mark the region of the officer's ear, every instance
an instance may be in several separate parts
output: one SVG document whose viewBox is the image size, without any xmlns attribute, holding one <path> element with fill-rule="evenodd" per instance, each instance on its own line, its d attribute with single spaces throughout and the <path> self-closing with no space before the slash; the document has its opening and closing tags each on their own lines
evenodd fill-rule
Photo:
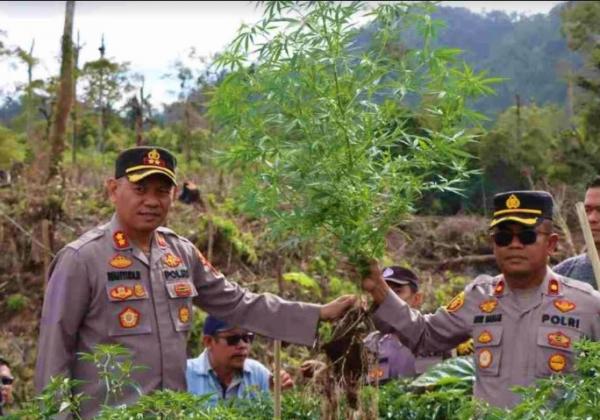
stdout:
<svg viewBox="0 0 600 420">
<path fill-rule="evenodd" d="M 214 338 L 211 336 L 207 335 L 203 335 L 202 340 L 204 348 L 212 348 L 214 344 Z"/>
<path fill-rule="evenodd" d="M 109 178 L 106 182 L 106 190 L 109 197 L 112 203 L 115 203 L 116 199 L 116 192 L 118 188 L 119 184 L 118 180 L 114 178 Z"/>
<path fill-rule="evenodd" d="M 547 246 L 548 252 L 549 255 L 553 254 L 556 250 L 559 239 L 559 235 L 555 233 L 552 233 L 548 235 L 548 242 Z"/>
<path fill-rule="evenodd" d="M 424 299 L 423 293 L 419 291 L 418 291 L 414 293 L 412 297 L 412 308 L 416 309 L 420 309 L 421 306 L 423 302 L 423 297 Z"/>
</svg>

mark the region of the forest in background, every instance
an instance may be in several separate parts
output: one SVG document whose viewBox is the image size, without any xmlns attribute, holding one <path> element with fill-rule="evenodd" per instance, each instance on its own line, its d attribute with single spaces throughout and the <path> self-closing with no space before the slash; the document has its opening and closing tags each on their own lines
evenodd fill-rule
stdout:
<svg viewBox="0 0 600 420">
<path fill-rule="evenodd" d="M 46 80 L 31 79 L 0 107 L 0 170 L 4 170 L 0 198 L 0 244 L 7 251 L 0 256 L 0 351 L 16 360 L 15 371 L 23 381 L 17 386 L 19 402 L 32 398 L 31 382 L 44 273 L 52 254 L 89 228 L 105 220 L 112 213 L 103 190 L 103 179 L 111 174 L 117 152 L 134 144 L 154 144 L 176 151 L 180 164 L 180 179 L 198 184 L 203 202 L 192 206 L 177 202 L 168 223 L 179 233 L 191 239 L 225 274 L 255 291 L 273 291 L 285 297 L 317 301 L 357 290 L 348 258 L 322 244 L 308 244 L 291 235 L 282 242 L 267 234 L 268 218 L 258 216 L 242 200 L 245 174 L 231 165 L 231 133 L 225 132 L 232 110 L 224 109 L 223 82 L 230 79 L 233 71 L 206 65 L 212 59 L 197 56 L 197 68 L 176 63 L 164 72 L 179 82 L 178 100 L 158 110 L 144 92 L 144 79 L 126 64 L 110 59 L 110 45 L 101 44 L 98 60 L 79 64 L 76 38 L 72 45 L 74 94 L 55 176 L 48 176 L 49 165 L 56 159 L 50 146 L 56 125 L 61 83 L 58 75 Z M 600 6 L 591 1 L 558 5 L 550 14 L 526 17 L 494 12 L 482 16 L 459 8 L 439 7 L 430 15 L 440 21 L 429 28 L 437 38 L 431 45 L 441 60 L 472 79 L 476 85 L 489 78 L 494 94 L 478 95 L 455 106 L 470 106 L 460 117 L 478 122 L 467 127 L 471 139 L 460 146 L 463 161 L 461 182 L 419 192 L 388 234 L 383 262 L 409 264 L 425 277 L 428 311 L 444 303 L 477 272 L 495 272 L 487 240 L 485 216 L 490 207 L 493 194 L 506 189 L 535 188 L 550 190 L 557 201 L 563 238 L 556 261 L 581 249 L 572 204 L 581 198 L 584 184 L 596 175 L 599 164 L 599 80 L 600 62 L 596 40 L 600 30 Z M 407 95 L 406 102 L 383 111 L 389 123 L 379 130 L 395 131 L 400 123 L 405 130 L 421 135 L 440 127 L 417 103 L 418 99 Z M 0 59 L 19 62 L 18 70 L 31 74 L 37 63 L 34 46 L 14 46 L 8 33 L 0 37 Z M 399 42 L 386 46 L 385 56 L 401 61 L 424 47 L 417 31 L 398 26 Z M 361 28 L 353 36 L 353 46 L 368 51 L 381 29 L 375 25 Z M 308 354 L 297 348 L 289 352 L 288 366 L 294 366 Z M 191 355 L 197 352 L 198 336 L 193 334 L 189 348 Z M 384 89 L 373 101 L 382 104 L 389 100 Z M 451 181 L 455 168 L 449 168 L 447 178 Z M 195 318 L 200 327 L 202 315 Z"/>
</svg>

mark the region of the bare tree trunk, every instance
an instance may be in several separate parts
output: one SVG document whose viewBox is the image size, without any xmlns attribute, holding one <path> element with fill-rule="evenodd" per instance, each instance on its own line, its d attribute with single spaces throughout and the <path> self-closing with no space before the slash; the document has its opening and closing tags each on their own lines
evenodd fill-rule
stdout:
<svg viewBox="0 0 600 420">
<path fill-rule="evenodd" d="M 32 73 L 34 65 L 33 52 L 35 44 L 35 37 L 32 41 L 29 53 L 27 65 L 28 78 L 27 93 L 26 123 L 26 132 L 28 144 L 33 147 L 32 141 L 32 121 L 33 117 L 32 108 L 33 104 L 32 103 Z M 31 149 L 35 151 L 35 148 Z"/>
<path fill-rule="evenodd" d="M 71 114 L 72 124 L 72 162 L 74 166 L 76 162 L 77 141 L 78 131 L 77 121 L 78 119 L 77 110 L 77 91 L 78 69 L 79 54 L 82 47 L 80 43 L 80 35 L 78 30 L 77 43 L 74 50 L 74 65 L 73 88 L 73 105 Z"/>
<path fill-rule="evenodd" d="M 139 105 L 136 100 L 134 103 L 135 126 L 136 134 L 136 145 L 140 146 L 144 144 L 143 133 L 143 109 L 144 99 L 143 84 L 140 90 L 140 98 Z"/>
<path fill-rule="evenodd" d="M 185 135 L 184 152 L 186 163 L 190 164 L 191 158 L 191 116 L 189 98 L 187 98 L 185 104 L 184 112 L 185 122 Z"/>
<path fill-rule="evenodd" d="M 50 148 L 48 173 L 47 180 L 54 178 L 58 174 L 60 170 L 62 154 L 65 147 L 65 137 L 68 118 L 72 103 L 73 89 L 73 45 L 72 38 L 75 3 L 73 0 L 66 1 L 66 7 L 64 29 L 62 40 L 62 54 L 59 90 L 50 138 Z"/>
</svg>

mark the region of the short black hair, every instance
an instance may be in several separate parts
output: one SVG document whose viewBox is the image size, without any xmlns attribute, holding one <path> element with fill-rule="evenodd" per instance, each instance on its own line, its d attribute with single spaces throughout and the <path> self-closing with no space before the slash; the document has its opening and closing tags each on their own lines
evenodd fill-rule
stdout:
<svg viewBox="0 0 600 420">
<path fill-rule="evenodd" d="M 0 358 L 0 366 L 2 366 L 3 365 L 8 367 L 9 368 L 11 367 L 8 361 L 5 359 L 1 357 Z"/>
<path fill-rule="evenodd" d="M 586 186 L 586 189 L 595 188 L 600 188 L 600 176 L 597 176 L 589 182 Z"/>
</svg>

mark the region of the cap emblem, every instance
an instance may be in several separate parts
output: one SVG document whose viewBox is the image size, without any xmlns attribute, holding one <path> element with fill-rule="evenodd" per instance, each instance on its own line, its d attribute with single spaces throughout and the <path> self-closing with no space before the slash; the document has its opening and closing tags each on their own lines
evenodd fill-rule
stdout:
<svg viewBox="0 0 600 420">
<path fill-rule="evenodd" d="M 152 149 L 147 155 L 144 159 L 144 164 L 149 165 L 161 166 L 165 166 L 165 163 L 161 159 L 160 153 L 155 149 Z"/>
<path fill-rule="evenodd" d="M 506 207 L 509 209 L 515 209 L 519 208 L 521 204 L 519 199 L 513 194 L 512 193 L 506 201 Z"/>
</svg>

